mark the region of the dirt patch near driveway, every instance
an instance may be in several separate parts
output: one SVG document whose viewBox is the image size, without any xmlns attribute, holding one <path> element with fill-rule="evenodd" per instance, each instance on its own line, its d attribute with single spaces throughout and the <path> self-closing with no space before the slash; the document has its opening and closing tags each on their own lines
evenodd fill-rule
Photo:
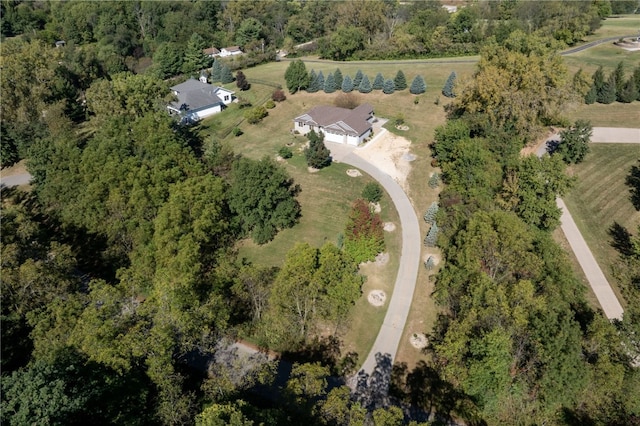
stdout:
<svg viewBox="0 0 640 426">
<path fill-rule="evenodd" d="M 409 153 L 411 143 L 408 139 L 393 134 L 387 131 L 371 143 L 352 151 L 357 155 L 366 160 L 390 176 L 406 191 L 408 190 L 407 177 L 411 169 L 410 159 L 416 158 Z"/>
</svg>

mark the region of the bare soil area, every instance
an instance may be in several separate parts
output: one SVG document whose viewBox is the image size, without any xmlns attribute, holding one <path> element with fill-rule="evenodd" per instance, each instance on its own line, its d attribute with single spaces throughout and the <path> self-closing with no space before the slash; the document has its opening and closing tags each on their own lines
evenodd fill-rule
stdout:
<svg viewBox="0 0 640 426">
<path fill-rule="evenodd" d="M 411 165 L 409 160 L 411 141 L 403 137 L 398 136 L 387 131 L 382 135 L 370 143 L 361 148 L 354 150 L 354 153 L 368 161 L 393 178 L 406 192 L 408 191 L 407 178 L 411 170 Z"/>
</svg>

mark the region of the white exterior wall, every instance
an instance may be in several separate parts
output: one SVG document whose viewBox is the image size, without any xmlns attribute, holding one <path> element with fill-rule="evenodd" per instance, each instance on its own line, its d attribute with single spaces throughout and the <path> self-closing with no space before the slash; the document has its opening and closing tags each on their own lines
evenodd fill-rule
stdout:
<svg viewBox="0 0 640 426">
<path fill-rule="evenodd" d="M 196 120 L 200 120 L 220 112 L 222 110 L 220 105 L 215 105 L 213 107 L 194 112 L 189 113 L 189 115 L 192 119 Z"/>
</svg>

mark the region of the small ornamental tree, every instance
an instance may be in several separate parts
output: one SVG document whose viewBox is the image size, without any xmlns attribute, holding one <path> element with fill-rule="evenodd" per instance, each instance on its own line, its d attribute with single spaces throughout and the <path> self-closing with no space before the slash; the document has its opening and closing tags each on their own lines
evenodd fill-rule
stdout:
<svg viewBox="0 0 640 426">
<path fill-rule="evenodd" d="M 596 102 L 597 98 L 597 90 L 595 86 L 592 86 L 585 96 L 584 100 L 586 104 L 593 104 Z"/>
<path fill-rule="evenodd" d="M 423 217 L 426 223 L 431 224 L 434 222 L 439 209 L 438 203 L 434 201 L 431 204 Z"/>
<path fill-rule="evenodd" d="M 236 74 L 236 85 L 239 89 L 241 91 L 245 91 L 249 89 L 250 85 L 246 78 L 246 77 L 242 71 L 238 71 Z"/>
<path fill-rule="evenodd" d="M 215 58 L 211 69 L 211 74 L 210 78 L 212 82 L 220 82 L 221 80 L 221 76 L 222 66 L 218 60 L 216 59 Z"/>
<path fill-rule="evenodd" d="M 225 64 L 222 68 L 221 73 L 221 81 L 223 84 L 227 84 L 233 82 L 234 78 L 232 74 L 230 69 Z"/>
<path fill-rule="evenodd" d="M 286 96 L 283 90 L 281 89 L 276 89 L 272 94 L 272 100 L 276 102 L 283 102 L 285 99 L 286 101 Z"/>
<path fill-rule="evenodd" d="M 269 114 L 264 106 L 258 106 L 253 108 L 249 109 L 244 113 L 244 117 L 247 121 L 247 122 L 251 124 L 256 124 Z"/>
<path fill-rule="evenodd" d="M 344 236 L 344 251 L 348 254 L 358 263 L 374 260 L 376 255 L 384 250 L 385 246 L 383 224 L 379 215 L 371 211 L 367 202 L 362 199 L 358 199 L 354 203 L 350 212 L 349 217 Z"/>
<path fill-rule="evenodd" d="M 623 90 L 625 83 L 624 67 L 623 62 L 619 62 L 616 68 L 613 73 L 615 77 L 616 85 L 616 100 L 620 102 L 621 100 L 621 94 Z"/>
<path fill-rule="evenodd" d="M 367 76 L 365 75 L 364 75 L 358 87 L 359 92 L 362 93 L 370 93 L 372 89 L 371 86 L 370 82 Z"/>
<path fill-rule="evenodd" d="M 592 134 L 592 127 L 589 121 L 581 120 L 577 120 L 571 128 L 561 131 L 560 134 L 561 141 L 554 153 L 562 156 L 563 160 L 568 164 L 572 163 L 577 164 L 581 162 L 589 151 L 590 138 Z"/>
<path fill-rule="evenodd" d="M 336 91 L 334 76 L 333 74 L 329 74 L 326 79 L 324 85 L 324 92 L 327 93 L 332 93 Z"/>
<path fill-rule="evenodd" d="M 316 169 L 320 169 L 329 166 L 332 160 L 330 152 L 326 147 L 324 143 L 324 136 L 321 131 L 319 134 L 312 130 L 312 131 L 307 134 L 309 141 L 309 147 L 304 150 L 305 157 L 307 161 L 308 166 Z"/>
<path fill-rule="evenodd" d="M 593 73 L 593 85 L 596 90 L 596 96 L 597 94 L 596 100 L 598 103 L 602 103 L 604 98 L 605 85 L 605 81 L 603 67 L 601 66 Z"/>
<path fill-rule="evenodd" d="M 426 269 L 430 271 L 431 270 L 435 267 L 435 259 L 433 256 L 429 256 L 425 262 L 424 263 Z"/>
<path fill-rule="evenodd" d="M 306 67 L 303 61 L 298 59 L 290 63 L 285 73 L 285 79 L 287 88 L 291 94 L 293 94 L 300 90 L 303 90 L 307 88 L 309 83 L 309 75 L 306 69 Z"/>
<path fill-rule="evenodd" d="M 422 76 L 418 75 L 417 75 L 412 82 L 410 88 L 410 93 L 416 95 L 424 93 L 426 90 L 426 85 Z"/>
<path fill-rule="evenodd" d="M 335 87 L 336 90 L 341 90 L 343 81 L 343 76 L 341 71 L 338 67 L 335 72 L 332 74 L 334 75 Z"/>
<path fill-rule="evenodd" d="M 354 87 L 359 87 L 359 85 L 363 77 L 363 74 L 361 70 L 359 69 L 358 69 L 353 80 L 353 83 Z"/>
<path fill-rule="evenodd" d="M 439 229 L 436 222 L 434 221 L 431 226 L 424 240 L 424 245 L 427 247 L 434 247 L 436 244 L 439 231 Z"/>
<path fill-rule="evenodd" d="M 444 86 L 442 90 L 442 94 L 447 97 L 449 98 L 453 98 L 456 96 L 454 91 L 456 82 L 457 76 L 455 71 L 452 71 L 446 81 Z"/>
<path fill-rule="evenodd" d="M 325 79 L 322 71 L 319 71 L 316 78 L 316 87 L 319 89 L 317 90 L 322 90 L 324 87 Z"/>
<path fill-rule="evenodd" d="M 633 77 L 630 77 L 624 85 L 620 94 L 619 95 L 619 101 L 624 103 L 628 103 L 632 102 L 638 98 L 638 91 L 635 84 Z"/>
<path fill-rule="evenodd" d="M 393 81 L 394 81 L 395 89 L 399 91 L 404 90 L 407 88 L 407 84 L 405 76 L 402 70 L 398 70 L 398 71 Z"/>
<path fill-rule="evenodd" d="M 434 189 L 438 187 L 440 183 L 440 175 L 436 172 L 434 172 L 432 176 L 430 178 L 428 183 L 430 188 Z"/>
<path fill-rule="evenodd" d="M 353 91 L 354 86 L 350 76 L 349 77 L 348 75 L 344 77 L 341 87 L 342 91 L 346 93 L 349 93 Z"/>
<path fill-rule="evenodd" d="M 305 90 L 310 93 L 315 93 L 319 91 L 320 87 L 318 86 L 318 82 L 317 75 L 313 69 L 312 69 L 310 73 L 308 86 Z"/>
<path fill-rule="evenodd" d="M 605 104 L 609 104 L 613 103 L 616 99 L 616 78 L 614 73 L 612 73 L 609 78 L 605 84 L 603 88 L 603 94 L 601 99 L 601 103 Z"/>
<path fill-rule="evenodd" d="M 383 195 L 383 191 L 379 184 L 375 182 L 369 182 L 364 186 L 362 193 L 362 197 L 369 202 L 374 203 L 379 202 Z"/>
<path fill-rule="evenodd" d="M 354 109 L 360 104 L 358 95 L 354 93 L 341 93 L 336 96 L 334 100 L 334 105 L 341 108 Z"/>
<path fill-rule="evenodd" d="M 391 94 L 395 92 L 395 85 L 393 80 L 389 79 L 387 79 L 384 84 L 383 89 L 383 93 L 387 94 Z"/>
<path fill-rule="evenodd" d="M 381 73 L 378 73 L 376 76 L 372 85 L 372 89 L 377 90 L 382 90 L 384 83 L 384 78 Z"/>
</svg>

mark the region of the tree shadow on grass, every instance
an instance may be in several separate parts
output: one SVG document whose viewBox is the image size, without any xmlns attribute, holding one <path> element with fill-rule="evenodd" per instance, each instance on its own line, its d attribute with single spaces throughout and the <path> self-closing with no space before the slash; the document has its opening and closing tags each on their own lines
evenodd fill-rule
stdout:
<svg viewBox="0 0 640 426">
<path fill-rule="evenodd" d="M 629 190 L 631 194 L 630 199 L 633 205 L 636 210 L 640 211 L 640 167 L 636 165 L 632 166 L 628 176 L 627 177 L 625 183 L 629 186 Z M 638 162 L 640 163 L 640 159 Z"/>
<path fill-rule="evenodd" d="M 632 244 L 631 239 L 632 234 L 623 226 L 618 223 L 619 222 L 614 222 L 609 229 L 608 232 L 612 239 L 611 245 L 623 256 L 630 256 L 633 252 L 633 248 Z"/>
</svg>

